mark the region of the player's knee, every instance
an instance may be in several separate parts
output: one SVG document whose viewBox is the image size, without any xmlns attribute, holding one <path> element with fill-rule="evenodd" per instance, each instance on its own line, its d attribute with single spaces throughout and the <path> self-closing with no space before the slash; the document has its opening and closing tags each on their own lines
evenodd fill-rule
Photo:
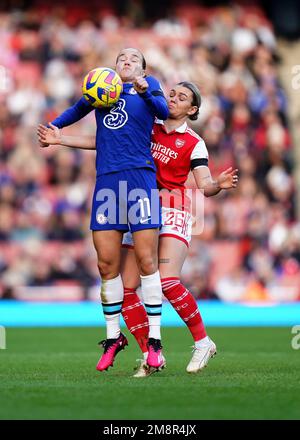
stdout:
<svg viewBox="0 0 300 440">
<path fill-rule="evenodd" d="M 119 273 L 119 271 L 115 264 L 112 260 L 98 260 L 98 267 L 101 277 L 105 279 L 115 278 Z"/>
<path fill-rule="evenodd" d="M 139 257 L 138 256 L 137 261 L 140 271 L 141 275 L 146 275 L 144 276 L 150 275 L 157 271 L 157 263 L 156 258 L 150 255 L 143 255 Z"/>
</svg>

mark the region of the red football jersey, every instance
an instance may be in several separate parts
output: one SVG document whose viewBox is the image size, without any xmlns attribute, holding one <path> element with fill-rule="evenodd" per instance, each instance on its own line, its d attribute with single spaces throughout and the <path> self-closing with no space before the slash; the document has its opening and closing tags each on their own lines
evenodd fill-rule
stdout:
<svg viewBox="0 0 300 440">
<path fill-rule="evenodd" d="M 153 126 L 151 148 L 152 154 L 157 170 L 157 181 L 159 189 L 164 188 L 171 190 L 177 188 L 183 189 L 189 173 L 191 169 L 191 161 L 195 159 L 201 159 L 208 160 L 208 152 L 205 143 L 201 137 L 199 136 L 185 123 L 174 131 L 167 133 L 163 121 L 156 120 Z"/>
<path fill-rule="evenodd" d="M 207 165 L 208 157 L 208 152 L 205 143 L 201 137 L 199 136 L 185 123 L 174 131 L 167 133 L 163 121 L 156 120 L 153 126 L 151 148 L 152 154 L 157 170 L 157 183 L 159 189 L 165 188 L 170 191 L 177 189 L 178 195 L 183 193 L 188 175 L 192 167 L 192 161 L 200 166 Z M 165 205 L 163 198 L 162 196 L 163 207 Z"/>
</svg>

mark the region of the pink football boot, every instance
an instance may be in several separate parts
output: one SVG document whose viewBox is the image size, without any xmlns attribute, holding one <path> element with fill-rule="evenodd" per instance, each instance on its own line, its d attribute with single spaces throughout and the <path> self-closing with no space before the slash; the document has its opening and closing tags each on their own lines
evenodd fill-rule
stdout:
<svg viewBox="0 0 300 440">
<path fill-rule="evenodd" d="M 165 360 L 162 354 L 162 349 L 161 342 L 159 339 L 149 338 L 148 344 L 148 351 L 147 364 L 149 367 L 158 368 L 163 368 L 165 364 Z"/>
<path fill-rule="evenodd" d="M 97 370 L 100 371 L 107 370 L 111 365 L 112 367 L 116 356 L 118 352 L 124 349 L 128 344 L 127 338 L 126 338 L 121 332 L 119 337 L 115 339 L 108 339 L 104 340 L 99 343 L 104 348 L 104 352 L 99 361 L 96 367 Z"/>
</svg>

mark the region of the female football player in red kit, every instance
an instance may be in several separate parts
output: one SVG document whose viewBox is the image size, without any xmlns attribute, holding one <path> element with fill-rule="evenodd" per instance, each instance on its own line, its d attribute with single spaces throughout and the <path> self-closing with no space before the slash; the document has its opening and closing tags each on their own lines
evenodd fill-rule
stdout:
<svg viewBox="0 0 300 440">
<path fill-rule="evenodd" d="M 194 83 L 186 82 L 180 82 L 170 92 L 168 97 L 169 117 L 166 121 L 155 120 L 152 135 L 152 153 L 157 170 L 157 179 L 158 187 L 161 191 L 162 211 L 162 226 L 159 239 L 159 268 L 164 296 L 168 299 L 188 328 L 194 340 L 194 348 L 192 357 L 186 369 L 187 373 L 196 373 L 206 366 L 210 358 L 216 354 L 216 345 L 207 335 L 197 304 L 193 296 L 180 281 L 180 274 L 187 254 L 192 231 L 193 218 L 190 207 L 190 199 L 185 196 L 185 183 L 191 170 L 193 174 L 196 185 L 207 197 L 215 195 L 223 189 L 235 188 L 238 181 L 237 170 L 228 169 L 220 174 L 217 179 L 213 181 L 208 165 L 208 153 L 204 142 L 187 124 L 187 119 L 196 120 L 198 116 L 201 100 L 200 92 Z M 127 327 L 136 339 L 144 355 L 139 364 L 135 377 L 145 377 L 158 370 L 147 366 L 148 317 L 136 291 L 139 285 L 139 275 L 133 250 L 133 243 L 130 233 L 126 233 L 123 238 L 123 258 L 122 276 L 124 288 L 124 300 L 122 310 L 122 314 Z M 57 128 L 48 129 L 40 126 L 39 137 L 42 142 L 89 149 L 95 149 L 95 138 L 91 136 L 62 136 Z"/>
<path fill-rule="evenodd" d="M 185 183 L 191 170 L 194 176 L 197 187 L 202 190 L 205 196 L 214 196 L 222 190 L 236 187 L 238 181 L 237 170 L 228 169 L 219 175 L 214 182 L 208 167 L 208 153 L 204 142 L 187 124 L 187 119 L 196 120 L 198 116 L 201 101 L 200 92 L 194 84 L 189 82 L 181 82 L 170 91 L 168 99 L 169 116 L 166 121 L 156 121 L 153 128 L 152 137 L 152 153 L 157 170 L 157 181 L 161 196 L 162 206 L 162 225 L 159 238 L 159 268 L 164 296 L 169 300 L 171 304 L 188 327 L 194 340 L 194 348 L 192 357 L 186 369 L 190 373 L 195 373 L 203 369 L 207 364 L 210 358 L 216 354 L 216 345 L 207 335 L 197 304 L 193 296 L 180 281 L 180 274 L 186 257 L 191 236 L 193 219 L 190 210 L 190 199 L 185 193 Z M 145 377 L 156 370 L 147 367 L 145 360 L 147 353 L 147 315 L 136 293 L 136 289 L 138 285 L 137 268 L 133 271 L 136 266 L 133 253 L 130 249 L 132 242 L 130 233 L 125 233 L 123 240 L 123 247 L 127 247 L 126 255 L 123 254 L 123 264 L 122 277 L 125 289 L 122 313 L 125 322 L 130 331 L 134 335 L 144 354 L 137 371 L 134 377 Z"/>
</svg>

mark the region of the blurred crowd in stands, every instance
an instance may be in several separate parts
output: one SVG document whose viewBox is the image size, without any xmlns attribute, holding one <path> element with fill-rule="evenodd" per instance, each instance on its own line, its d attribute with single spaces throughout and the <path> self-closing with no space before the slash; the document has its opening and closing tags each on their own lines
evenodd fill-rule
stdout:
<svg viewBox="0 0 300 440">
<path fill-rule="evenodd" d="M 89 70 L 97 66 L 114 67 L 116 55 L 122 47 L 139 47 L 144 54 L 148 65 L 148 72 L 160 80 L 166 93 L 171 85 L 184 79 L 197 82 L 202 94 L 202 105 L 199 118 L 191 127 L 205 139 L 210 156 L 209 164 L 213 177 L 230 166 L 239 168 L 239 188 L 205 200 L 205 228 L 201 236 L 194 236 L 183 271 L 184 282 L 198 299 L 220 298 L 225 301 L 288 301 L 300 298 L 300 224 L 296 217 L 295 202 L 295 183 L 293 179 L 293 148 L 287 114 L 288 103 L 278 76 L 279 57 L 277 53 L 277 43 L 270 23 L 258 7 L 222 6 L 211 8 L 196 6 L 173 8 L 166 17 L 150 22 L 137 2 L 131 2 L 130 11 L 119 17 L 109 2 L 107 6 L 90 10 L 82 7 L 44 5 L 27 11 L 0 12 L 0 298 L 36 299 L 34 287 L 59 286 L 62 293 L 78 288 L 78 299 L 98 296 L 100 282 L 89 227 L 90 206 L 95 177 L 94 152 L 73 150 L 66 147 L 39 148 L 35 130 L 39 123 L 47 123 L 80 98 L 82 79 Z M 92 134 L 96 131 L 93 113 L 75 125 L 64 129 L 65 134 Z"/>
</svg>

